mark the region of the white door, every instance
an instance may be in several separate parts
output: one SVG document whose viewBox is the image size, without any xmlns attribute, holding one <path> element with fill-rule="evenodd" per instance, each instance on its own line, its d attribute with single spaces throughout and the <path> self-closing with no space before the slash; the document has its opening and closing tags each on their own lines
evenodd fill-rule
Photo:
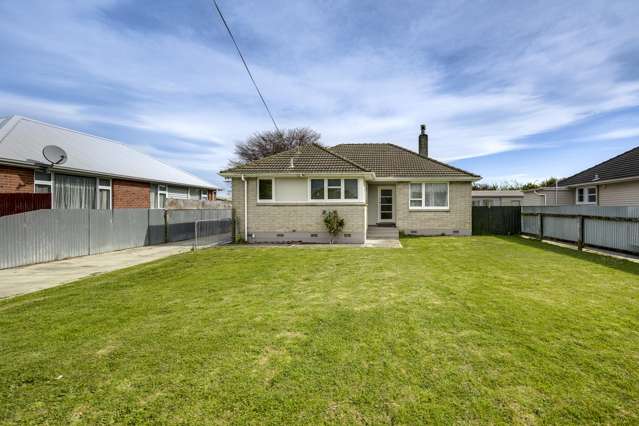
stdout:
<svg viewBox="0 0 639 426">
<path fill-rule="evenodd" d="M 378 190 L 379 197 L 378 202 L 379 209 L 378 220 L 380 222 L 393 222 L 395 218 L 394 211 L 394 187 L 389 186 L 387 187 L 379 187 Z"/>
</svg>

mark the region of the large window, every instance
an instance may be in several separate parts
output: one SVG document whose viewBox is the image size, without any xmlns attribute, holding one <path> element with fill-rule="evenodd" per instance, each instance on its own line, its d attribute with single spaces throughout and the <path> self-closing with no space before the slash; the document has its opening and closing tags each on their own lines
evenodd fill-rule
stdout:
<svg viewBox="0 0 639 426">
<path fill-rule="evenodd" d="M 272 201 L 274 197 L 273 196 L 273 179 L 258 179 L 258 201 Z"/>
<path fill-rule="evenodd" d="M 597 204 L 597 197 L 598 195 L 596 186 L 577 188 L 577 197 L 576 204 Z"/>
<path fill-rule="evenodd" d="M 359 196 L 358 191 L 358 179 L 311 179 L 310 184 L 310 196 L 311 200 L 358 200 Z"/>
<path fill-rule="evenodd" d="M 58 209 L 93 209 L 96 205 L 96 193 L 97 185 L 96 178 L 91 177 L 67 175 L 55 173 L 53 188 L 54 200 L 54 206 Z"/>
<path fill-rule="evenodd" d="M 431 209 L 435 210 L 448 208 L 448 183 L 411 183 L 409 190 L 409 209 Z"/>
</svg>

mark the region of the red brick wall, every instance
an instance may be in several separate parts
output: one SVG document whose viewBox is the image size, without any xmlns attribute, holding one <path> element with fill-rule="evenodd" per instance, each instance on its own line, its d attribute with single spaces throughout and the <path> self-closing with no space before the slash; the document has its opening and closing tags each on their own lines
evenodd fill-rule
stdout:
<svg viewBox="0 0 639 426">
<path fill-rule="evenodd" d="M 113 179 L 112 182 L 112 186 L 113 208 L 150 208 L 150 184 L 148 183 L 123 180 Z"/>
<path fill-rule="evenodd" d="M 216 190 L 208 190 L 208 200 L 212 201 L 216 200 Z"/>
<path fill-rule="evenodd" d="M 34 173 L 33 169 L 4 166 L 0 165 L 0 193 L 34 193 Z"/>
</svg>

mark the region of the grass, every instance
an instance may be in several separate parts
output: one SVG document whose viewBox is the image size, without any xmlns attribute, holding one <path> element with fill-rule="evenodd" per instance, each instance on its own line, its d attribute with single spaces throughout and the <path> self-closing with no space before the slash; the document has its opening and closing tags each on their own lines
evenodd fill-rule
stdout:
<svg viewBox="0 0 639 426">
<path fill-rule="evenodd" d="M 470 238 L 403 238 L 404 249 L 332 249 L 227 247 L 189 253 L 0 302 L 0 421 L 8 423 L 233 423 L 237 424 L 396 423 L 639 423 L 639 265 L 515 238 L 474 237 Z"/>
</svg>

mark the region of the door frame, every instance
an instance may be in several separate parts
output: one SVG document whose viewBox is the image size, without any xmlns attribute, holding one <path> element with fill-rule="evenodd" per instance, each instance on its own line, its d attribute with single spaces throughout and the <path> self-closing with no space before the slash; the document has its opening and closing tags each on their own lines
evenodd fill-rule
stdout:
<svg viewBox="0 0 639 426">
<path fill-rule="evenodd" d="M 395 186 L 378 186 L 378 212 L 377 219 L 378 223 L 395 223 L 395 195 L 396 191 L 395 190 Z M 381 210 L 381 191 L 389 188 L 392 192 L 392 202 L 391 219 L 382 219 L 381 216 L 382 211 Z"/>
</svg>

